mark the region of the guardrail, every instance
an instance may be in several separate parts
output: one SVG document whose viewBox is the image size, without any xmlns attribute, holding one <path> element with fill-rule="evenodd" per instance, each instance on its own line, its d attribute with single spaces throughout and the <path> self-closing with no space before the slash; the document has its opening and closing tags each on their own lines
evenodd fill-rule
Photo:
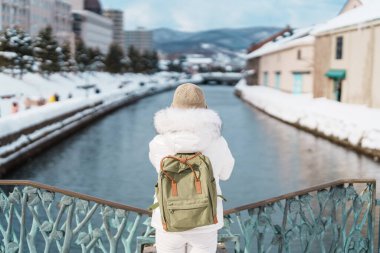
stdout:
<svg viewBox="0 0 380 253">
<path fill-rule="evenodd" d="M 236 232 L 241 235 L 243 243 L 242 252 L 323 252 L 374 252 L 374 234 L 376 181 L 371 179 L 349 180 L 340 180 L 306 189 L 259 202 L 231 209 L 225 212 L 225 230 L 230 234 Z M 233 226 L 234 222 L 238 226 Z"/>
<path fill-rule="evenodd" d="M 42 184 L 29 181 L 7 180 L 0 180 L 0 232 L 2 240 L 0 247 L 0 252 L 27 252 L 38 253 L 79 251 L 84 252 L 93 252 L 96 247 L 97 251 L 114 253 L 119 251 L 131 253 L 140 222 L 141 217 L 151 215 L 147 210 L 140 209 L 77 193 Z"/>
<path fill-rule="evenodd" d="M 376 181 L 371 179 L 353 179 L 336 181 L 255 203 L 224 211 L 225 226 L 219 233 L 219 241 L 227 243 L 232 242 L 235 252 L 370 252 L 374 252 L 374 237 Z M 144 245 L 154 243 L 154 230 L 150 225 L 150 212 L 145 210 L 29 181 L 9 180 L 0 180 L 0 233 L 1 237 L 0 252 L 113 252 L 133 252 L 132 247 L 138 252 L 142 251 Z"/>
</svg>

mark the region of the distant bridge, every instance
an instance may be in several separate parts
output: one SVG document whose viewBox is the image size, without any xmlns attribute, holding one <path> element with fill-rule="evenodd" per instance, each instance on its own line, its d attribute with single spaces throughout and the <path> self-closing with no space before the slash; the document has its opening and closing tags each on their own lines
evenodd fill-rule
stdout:
<svg viewBox="0 0 380 253">
<path fill-rule="evenodd" d="M 203 80 L 202 84 L 203 83 L 207 84 L 226 85 L 234 85 L 244 76 L 240 73 L 232 72 L 221 73 L 223 72 L 211 72 L 209 73 L 201 73 L 200 75 L 202 76 Z"/>
</svg>

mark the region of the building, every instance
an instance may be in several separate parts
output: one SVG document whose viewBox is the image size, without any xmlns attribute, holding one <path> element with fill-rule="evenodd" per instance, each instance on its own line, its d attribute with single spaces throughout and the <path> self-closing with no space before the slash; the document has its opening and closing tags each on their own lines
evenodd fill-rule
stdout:
<svg viewBox="0 0 380 253">
<path fill-rule="evenodd" d="M 103 12 L 100 4 L 98 0 L 69 0 L 72 5 L 73 31 L 77 39 L 81 38 L 88 47 L 97 48 L 104 54 L 106 54 L 113 39 L 113 22 L 108 18 L 102 15 Z"/>
<path fill-rule="evenodd" d="M 181 59 L 181 61 L 182 69 L 190 73 L 195 73 L 201 70 L 209 70 L 211 67 L 213 63 L 213 59 L 200 54 L 189 54 L 185 56 Z"/>
<path fill-rule="evenodd" d="M 143 28 L 138 28 L 137 30 L 127 31 L 125 31 L 125 48 L 128 48 L 127 49 L 132 46 L 140 51 L 141 53 L 145 51 L 153 51 L 153 32 L 148 30 L 146 30 Z"/>
<path fill-rule="evenodd" d="M 76 38 L 81 38 L 87 47 L 97 48 L 104 54 L 106 54 L 112 41 L 113 34 L 112 33 L 112 21 L 107 18 L 87 10 L 72 10 L 73 20 L 73 30 L 75 34 Z"/>
<path fill-rule="evenodd" d="M 362 5 L 355 7 L 349 11 L 344 12 L 340 15 L 320 26 L 313 32 L 316 39 L 315 43 L 314 78 L 314 97 L 323 97 L 347 103 L 360 104 L 364 104 L 373 107 L 380 108 L 380 5 L 380 1 L 361 1 Z"/>
<path fill-rule="evenodd" d="M 113 43 L 117 44 L 126 52 L 125 44 L 124 39 L 124 31 L 123 12 L 120 10 L 105 10 L 103 13 L 104 16 L 112 20 L 113 24 Z"/>
<path fill-rule="evenodd" d="M 312 80 L 313 82 L 313 68 L 314 46 L 314 37 L 310 35 L 313 27 L 286 31 L 247 55 L 247 61 L 252 63 L 248 67 L 256 77 L 250 79 L 261 85 L 272 87 L 287 92 L 296 94 L 307 93 L 311 93 L 313 89 Z"/>
<path fill-rule="evenodd" d="M 251 45 L 247 50 L 247 52 L 248 54 L 258 49 L 267 43 L 270 42 L 276 38 L 283 35 L 284 33 L 288 32 L 292 32 L 292 28 L 290 26 L 286 26 L 285 28 L 278 32 L 266 38 L 265 39 Z"/>
<path fill-rule="evenodd" d="M 29 32 L 32 37 L 37 36 L 41 30 L 45 28 L 49 24 L 52 28 L 53 32 L 57 38 L 60 43 L 66 42 L 64 41 L 70 42 L 72 39 L 72 34 L 71 9 L 71 5 L 63 0 L 32 0 L 29 10 L 30 12 L 30 27 Z"/>
<path fill-rule="evenodd" d="M 102 8 L 100 2 L 97 0 L 67 0 L 71 5 L 73 10 L 86 10 L 90 11 L 99 15 L 102 15 Z"/>
<path fill-rule="evenodd" d="M 340 12 L 339 11 L 339 15 L 340 15 L 349 11 L 363 5 L 363 3 L 365 3 L 370 0 L 347 0 L 345 4 L 343 6 Z"/>
<path fill-rule="evenodd" d="M 19 27 L 33 37 L 37 36 L 40 31 L 49 25 L 53 28 L 53 32 L 57 37 L 59 42 L 70 41 L 72 37 L 71 26 L 71 5 L 62 0 L 19 0 L 15 1 L 5 0 L 0 0 L 0 11 L 1 15 L 0 24 L 0 29 L 3 30 L 9 27 Z"/>
<path fill-rule="evenodd" d="M 24 31 L 29 32 L 30 27 L 29 14 L 29 10 L 30 0 L 0 0 L 0 12 L 1 16 L 0 21 L 0 29 L 3 30 L 9 27 L 18 27 Z"/>
<path fill-rule="evenodd" d="M 259 55 L 258 57 L 251 57 L 247 59 L 246 64 L 246 80 L 248 85 L 258 85 L 259 83 L 260 63 L 259 65 L 260 59 Z M 277 37 L 282 36 L 287 33 L 293 32 L 292 31 L 292 30 L 288 25 L 287 27 L 276 33 L 263 40 L 251 45 L 247 50 L 247 54 L 249 54 L 254 51 L 257 50 L 266 44 L 276 39 Z"/>
</svg>

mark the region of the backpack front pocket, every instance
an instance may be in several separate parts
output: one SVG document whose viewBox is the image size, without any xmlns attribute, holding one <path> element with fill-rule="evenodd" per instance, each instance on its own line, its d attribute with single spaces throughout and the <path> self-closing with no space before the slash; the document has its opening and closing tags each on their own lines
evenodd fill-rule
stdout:
<svg viewBox="0 0 380 253">
<path fill-rule="evenodd" d="M 191 229 L 196 227 L 208 225 L 213 224 L 212 209 L 209 204 L 209 200 L 206 196 L 206 198 L 192 199 L 180 199 L 182 200 L 174 199 L 168 199 L 167 203 L 168 215 L 168 221 L 171 228 L 179 231 L 183 231 Z"/>
</svg>

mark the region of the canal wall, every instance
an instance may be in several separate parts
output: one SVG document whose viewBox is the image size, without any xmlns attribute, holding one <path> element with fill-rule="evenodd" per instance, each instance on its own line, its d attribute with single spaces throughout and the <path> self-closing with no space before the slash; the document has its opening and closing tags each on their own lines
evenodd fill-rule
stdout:
<svg viewBox="0 0 380 253">
<path fill-rule="evenodd" d="M 62 140 L 69 135 L 90 124 L 94 121 L 104 116 L 117 109 L 149 96 L 175 88 L 181 83 L 192 80 L 182 80 L 166 85 L 147 85 L 134 91 L 124 92 L 117 91 L 84 99 L 73 99 L 50 104 L 21 113 L 15 117 L 10 116 L 5 120 L 0 121 L 0 178 L 6 173 L 14 169 L 20 164 L 30 158 Z"/>
<path fill-rule="evenodd" d="M 244 101 L 272 117 L 285 123 L 323 138 L 371 157 L 376 161 L 379 161 L 380 155 L 380 121 L 376 120 L 380 117 L 380 110 L 368 108 L 360 105 L 350 105 L 324 99 L 314 99 L 307 95 L 294 95 L 281 92 L 269 87 L 255 86 L 247 86 L 244 80 L 241 80 L 235 88 L 235 95 L 239 97 Z"/>
</svg>

